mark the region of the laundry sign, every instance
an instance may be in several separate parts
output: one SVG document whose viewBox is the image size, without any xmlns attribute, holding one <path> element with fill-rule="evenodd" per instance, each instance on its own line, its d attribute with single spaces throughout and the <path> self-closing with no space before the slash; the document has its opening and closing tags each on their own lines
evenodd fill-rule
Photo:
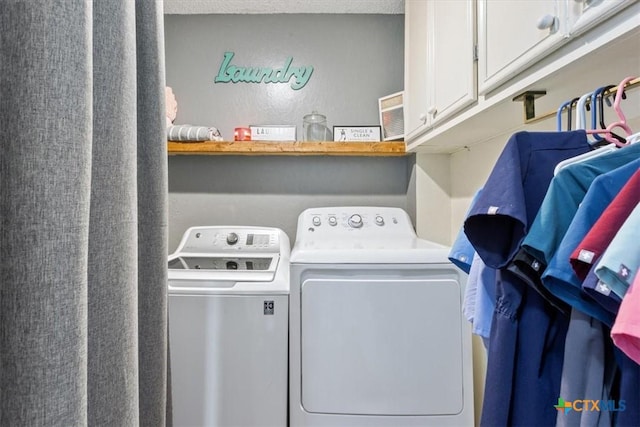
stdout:
<svg viewBox="0 0 640 427">
<path fill-rule="evenodd" d="M 309 80 L 314 70 L 313 66 L 297 66 L 293 65 L 293 57 L 290 56 L 286 58 L 283 65 L 278 68 L 255 66 L 239 66 L 231 63 L 236 53 L 232 52 L 225 52 L 217 75 L 214 80 L 215 83 L 237 83 L 241 82 L 246 83 L 289 83 L 292 89 L 298 90 L 304 87 Z"/>
</svg>

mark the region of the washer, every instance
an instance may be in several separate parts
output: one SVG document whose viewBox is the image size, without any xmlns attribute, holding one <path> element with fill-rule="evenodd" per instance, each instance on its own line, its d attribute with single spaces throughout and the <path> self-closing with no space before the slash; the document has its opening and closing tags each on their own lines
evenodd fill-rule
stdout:
<svg viewBox="0 0 640 427">
<path fill-rule="evenodd" d="M 289 265 L 290 243 L 285 233 L 275 228 L 239 227 L 195 227 L 187 230 L 176 252 L 169 257 L 168 290 L 169 338 L 174 426 L 254 426 L 283 427 L 287 425 L 288 298 L 289 290 Z"/>
<path fill-rule="evenodd" d="M 307 209 L 299 216 L 296 241 L 291 256 L 290 333 L 290 426 L 380 427 L 425 426 L 473 426 L 473 414 L 471 331 L 462 314 L 464 275 L 447 260 L 449 248 L 417 238 L 407 214 L 399 208 L 369 207 L 333 207 Z"/>
</svg>

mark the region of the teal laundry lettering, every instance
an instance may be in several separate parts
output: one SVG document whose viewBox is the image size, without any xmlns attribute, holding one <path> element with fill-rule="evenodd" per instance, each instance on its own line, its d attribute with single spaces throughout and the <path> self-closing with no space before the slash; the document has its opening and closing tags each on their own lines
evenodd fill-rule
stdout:
<svg viewBox="0 0 640 427">
<path fill-rule="evenodd" d="M 293 57 L 288 57 L 285 61 L 282 67 L 274 69 L 269 67 L 250 67 L 238 66 L 231 63 L 234 56 L 234 52 L 225 52 L 224 57 L 213 83 L 236 83 L 240 82 L 249 83 L 289 83 L 293 90 L 298 90 L 304 87 L 308 82 L 314 70 L 313 66 L 293 66 Z"/>
</svg>

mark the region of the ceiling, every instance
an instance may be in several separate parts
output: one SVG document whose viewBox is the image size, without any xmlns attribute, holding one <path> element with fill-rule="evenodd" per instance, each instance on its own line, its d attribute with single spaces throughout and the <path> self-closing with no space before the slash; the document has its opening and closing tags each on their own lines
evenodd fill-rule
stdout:
<svg viewBox="0 0 640 427">
<path fill-rule="evenodd" d="M 300 13 L 359 14 L 404 14 L 404 0 L 276 0 L 164 0 L 164 14 L 267 14 Z"/>
</svg>

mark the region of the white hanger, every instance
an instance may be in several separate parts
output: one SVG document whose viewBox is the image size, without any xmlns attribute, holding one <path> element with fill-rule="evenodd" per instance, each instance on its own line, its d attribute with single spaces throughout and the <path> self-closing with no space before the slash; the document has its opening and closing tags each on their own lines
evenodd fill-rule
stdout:
<svg viewBox="0 0 640 427">
<path fill-rule="evenodd" d="M 590 92 L 585 94 L 580 97 L 577 103 L 576 110 L 576 114 L 575 129 L 587 129 L 586 116 L 586 103 L 591 97 L 593 93 Z"/>
<path fill-rule="evenodd" d="M 599 148 L 564 160 L 559 162 L 554 169 L 554 176 L 557 175 L 560 170 L 570 164 L 582 162 L 582 161 L 599 156 L 608 152 L 615 151 L 618 147 L 614 144 L 609 144 Z"/>
<path fill-rule="evenodd" d="M 640 142 L 640 132 L 637 132 L 627 137 L 627 145 L 636 143 Z"/>
</svg>

